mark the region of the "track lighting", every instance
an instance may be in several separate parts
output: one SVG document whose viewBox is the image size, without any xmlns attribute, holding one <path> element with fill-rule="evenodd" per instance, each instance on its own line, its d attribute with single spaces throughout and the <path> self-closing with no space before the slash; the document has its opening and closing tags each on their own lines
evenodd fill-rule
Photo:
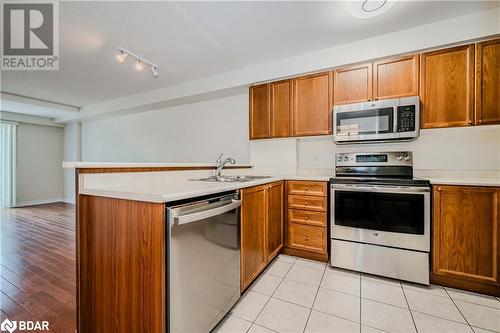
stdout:
<svg viewBox="0 0 500 333">
<path fill-rule="evenodd" d="M 159 76 L 159 71 L 158 73 L 157 68 L 156 66 L 152 66 L 150 67 L 153 77 L 155 77 L 155 78 Z"/>
<path fill-rule="evenodd" d="M 116 56 L 117 60 L 121 63 L 124 63 L 128 56 L 128 53 L 126 53 L 122 50 L 120 50 L 120 54 L 117 54 Z"/>
<path fill-rule="evenodd" d="M 136 70 L 142 70 L 143 68 L 143 66 L 140 60 L 137 60 L 136 64 L 135 65 Z"/>
<path fill-rule="evenodd" d="M 124 63 L 129 56 L 135 59 L 136 61 L 134 66 L 136 70 L 141 71 L 144 67 L 143 63 L 144 64 L 150 67 L 151 72 L 154 78 L 157 78 L 159 75 L 158 66 L 152 62 L 142 57 L 137 55 L 130 51 L 122 47 L 118 47 L 119 54 L 116 55 L 117 60 L 121 63 Z"/>
</svg>

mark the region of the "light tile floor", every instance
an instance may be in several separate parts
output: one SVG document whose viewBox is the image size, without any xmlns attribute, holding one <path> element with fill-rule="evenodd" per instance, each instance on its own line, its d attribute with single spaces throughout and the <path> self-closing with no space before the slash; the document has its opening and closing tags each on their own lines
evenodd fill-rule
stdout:
<svg viewBox="0 0 500 333">
<path fill-rule="evenodd" d="M 396 332 L 477 333 L 500 332 L 500 299 L 494 297 L 433 285 L 429 287 L 350 271 L 333 268 L 324 263 L 287 256 L 280 254 L 244 294 L 231 311 L 213 331 L 219 333 L 265 333 L 270 332 L 289 333 L 382 332 Z"/>
</svg>

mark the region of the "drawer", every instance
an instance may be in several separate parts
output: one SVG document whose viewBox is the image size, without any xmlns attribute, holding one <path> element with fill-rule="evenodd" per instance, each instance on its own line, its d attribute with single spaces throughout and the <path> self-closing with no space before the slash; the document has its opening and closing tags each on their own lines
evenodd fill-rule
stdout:
<svg viewBox="0 0 500 333">
<path fill-rule="evenodd" d="M 287 181 L 288 190 L 288 194 L 306 195 L 317 196 L 327 196 L 327 182 L 309 181 Z"/>
<path fill-rule="evenodd" d="M 324 254 L 327 252 L 326 245 L 327 247 L 327 229 L 322 227 L 308 226 L 294 223 L 290 223 L 288 227 L 288 237 L 289 247 L 307 251 L 319 253 Z"/>
<path fill-rule="evenodd" d="M 316 211 L 326 212 L 327 204 L 327 198 L 325 197 L 306 196 L 300 195 L 288 195 L 288 208 L 293 209 L 301 209 Z"/>
<path fill-rule="evenodd" d="M 323 212 L 319 212 L 303 210 L 289 209 L 288 212 L 288 221 L 292 223 L 299 223 L 317 226 L 323 227 L 327 227 L 327 215 Z"/>
</svg>

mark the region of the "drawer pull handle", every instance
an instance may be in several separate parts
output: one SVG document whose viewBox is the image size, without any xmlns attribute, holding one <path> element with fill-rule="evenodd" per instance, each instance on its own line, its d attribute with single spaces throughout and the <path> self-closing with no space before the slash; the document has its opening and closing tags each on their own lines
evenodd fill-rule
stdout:
<svg viewBox="0 0 500 333">
<path fill-rule="evenodd" d="M 309 236 L 307 234 L 305 237 L 306 242 L 307 241 L 309 240 Z"/>
</svg>

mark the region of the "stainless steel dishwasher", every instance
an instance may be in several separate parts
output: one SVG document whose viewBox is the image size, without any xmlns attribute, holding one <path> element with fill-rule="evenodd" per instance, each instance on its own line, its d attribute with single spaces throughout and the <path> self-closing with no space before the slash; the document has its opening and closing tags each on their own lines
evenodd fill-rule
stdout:
<svg viewBox="0 0 500 333">
<path fill-rule="evenodd" d="M 167 205 L 168 238 L 167 268 L 167 331 L 173 333 L 201 333 L 210 332 L 240 298 L 240 230 L 239 221 L 241 201 L 237 192 L 226 193 L 175 203 L 171 206 Z"/>
</svg>

